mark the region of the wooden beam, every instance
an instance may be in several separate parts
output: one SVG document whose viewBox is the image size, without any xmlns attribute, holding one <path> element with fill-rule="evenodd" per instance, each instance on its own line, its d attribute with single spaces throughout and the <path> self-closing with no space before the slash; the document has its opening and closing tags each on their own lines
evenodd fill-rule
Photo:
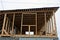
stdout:
<svg viewBox="0 0 60 40">
<path fill-rule="evenodd" d="M 21 20 L 21 34 L 22 36 L 22 32 L 23 20 L 23 15 L 22 13 Z"/>
<path fill-rule="evenodd" d="M 7 14 L 4 14 L 4 17 L 2 29 L 2 33 L 3 35 L 5 25 Z"/>
<path fill-rule="evenodd" d="M 44 15 L 45 19 L 45 34 L 46 32 L 46 13 L 44 13 L 45 17 Z"/>
<path fill-rule="evenodd" d="M 8 33 L 11 33 L 9 32 L 10 30 L 10 21 L 8 19 Z"/>
<path fill-rule="evenodd" d="M 50 33 L 50 18 L 49 20 L 49 35 Z"/>
<path fill-rule="evenodd" d="M 8 19 L 7 17 L 6 24 L 6 29 L 4 30 L 7 30 L 8 24 Z"/>
<path fill-rule="evenodd" d="M 23 12 L 23 14 L 37 14 L 34 12 L 35 13 L 29 12 Z"/>
<path fill-rule="evenodd" d="M 30 26 L 28 25 L 21 25 L 24 26 Z M 29 25 L 32 26 L 37 26 L 35 25 Z"/>
<path fill-rule="evenodd" d="M 49 30 L 50 28 L 50 35 L 51 33 L 51 22 L 50 24 L 51 18 L 49 22 L 49 28 L 50 26 Z"/>
<path fill-rule="evenodd" d="M 52 34 L 53 32 L 53 15 L 51 19 L 52 21 Z"/>
<path fill-rule="evenodd" d="M 7 14 L 4 15 L 3 27 L 2 27 L 2 36 L 4 32 L 6 35 L 8 35 L 8 32 L 6 32 L 8 30 L 4 29 L 5 28 L 5 25 L 7 26 L 6 19 L 7 18 Z M 5 23 L 6 23 L 6 24 Z"/>
<path fill-rule="evenodd" d="M 33 13 L 40 12 L 46 12 L 44 13 L 48 12 L 52 12 L 53 10 L 42 10 L 44 11 L 40 10 L 38 11 L 21 11 L 15 12 L 17 11 L 13 12 L 4 12 L 0 14 L 0 15 L 3 14 L 8 13 L 6 14 L 18 13 L 25 13 L 23 12 L 27 13 L 26 12 L 30 13 L 33 12 L 31 13 L 35 12 Z M 55 11 L 56 10 L 54 10 L 54 11 Z"/>
<path fill-rule="evenodd" d="M 51 33 L 51 17 L 50 19 L 50 35 Z"/>
<path fill-rule="evenodd" d="M 54 24 L 54 31 L 56 34 L 57 36 L 57 33 L 56 22 L 54 11 L 53 10 L 53 14 Z"/>
<path fill-rule="evenodd" d="M 29 28 L 29 37 L 30 35 L 30 25 L 28 26 Z"/>
<path fill-rule="evenodd" d="M 7 37 L 8 34 L 9 36 L 8 31 L 7 33 L 5 29 L 4 31 Z"/>
<path fill-rule="evenodd" d="M 15 18 L 15 14 L 13 14 L 13 18 L 12 27 L 12 32 L 14 32 L 14 24 Z"/>
<path fill-rule="evenodd" d="M 37 13 L 35 14 L 36 16 L 36 36 L 37 34 Z"/>
<path fill-rule="evenodd" d="M 53 25 L 54 27 L 53 22 L 53 16 L 51 16 L 51 36 L 53 33 Z"/>
<path fill-rule="evenodd" d="M 49 29 L 50 31 L 49 26 L 49 20 L 48 23 L 48 33 L 50 32 Z"/>
</svg>

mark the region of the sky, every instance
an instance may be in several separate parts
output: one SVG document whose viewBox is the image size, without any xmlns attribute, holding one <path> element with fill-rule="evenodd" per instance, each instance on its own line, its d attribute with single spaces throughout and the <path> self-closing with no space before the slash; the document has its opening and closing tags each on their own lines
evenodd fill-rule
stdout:
<svg viewBox="0 0 60 40">
<path fill-rule="evenodd" d="M 19 9 L 23 9 L 32 8 L 36 8 L 49 7 L 60 7 L 60 1 L 60 0 L 0 0 L 0 10 L 6 10 Z M 56 23 L 58 36 L 60 38 L 60 29 L 59 31 L 60 27 L 60 8 L 59 8 L 55 14 L 56 18 Z M 60 40 L 60 39 L 59 39 L 59 40 Z"/>
</svg>

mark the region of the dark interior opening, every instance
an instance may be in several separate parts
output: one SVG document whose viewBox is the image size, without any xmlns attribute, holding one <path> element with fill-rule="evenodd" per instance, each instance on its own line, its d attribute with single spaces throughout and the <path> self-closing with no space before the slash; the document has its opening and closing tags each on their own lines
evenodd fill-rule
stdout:
<svg viewBox="0 0 60 40">
<path fill-rule="evenodd" d="M 7 14 L 6 19 L 5 27 L 4 28 L 6 31 L 7 32 L 10 34 L 12 33 L 12 26 L 13 18 L 13 14 Z"/>
<path fill-rule="evenodd" d="M 30 29 L 31 32 L 34 32 L 34 36 L 36 33 L 36 26 L 31 26 Z"/>
<path fill-rule="evenodd" d="M 22 35 L 26 35 L 26 32 L 30 31 L 29 30 L 28 26 L 22 26 Z"/>
<path fill-rule="evenodd" d="M 23 14 L 23 25 L 35 25 L 36 23 L 35 18 L 35 14 Z"/>
<path fill-rule="evenodd" d="M 17 34 L 21 34 L 21 18 L 22 14 L 20 13 L 16 13 L 15 15 L 15 19 L 14 23 L 15 33 Z"/>
<path fill-rule="evenodd" d="M 4 14 L 0 15 L 0 35 L 2 31 L 3 22 L 4 18 Z"/>
</svg>

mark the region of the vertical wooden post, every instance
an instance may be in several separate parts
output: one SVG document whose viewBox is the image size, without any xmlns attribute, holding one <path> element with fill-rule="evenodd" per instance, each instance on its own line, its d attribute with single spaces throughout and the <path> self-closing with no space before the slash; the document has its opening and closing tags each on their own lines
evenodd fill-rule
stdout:
<svg viewBox="0 0 60 40">
<path fill-rule="evenodd" d="M 21 20 L 21 34 L 22 36 L 22 31 L 23 19 L 23 15 L 22 13 Z"/>
<path fill-rule="evenodd" d="M 8 25 L 8 34 L 9 32 L 10 22 L 8 21 L 9 22 Z"/>
<path fill-rule="evenodd" d="M 51 16 L 51 34 L 52 36 L 53 28 L 53 16 Z"/>
<path fill-rule="evenodd" d="M 51 34 L 52 36 L 53 25 L 53 18 L 51 16 Z"/>
<path fill-rule="evenodd" d="M 11 29 L 9 29 L 10 25 L 10 20 L 9 22 L 8 17 L 6 17 L 6 30 L 9 34 L 9 30 Z"/>
<path fill-rule="evenodd" d="M 30 35 L 30 25 L 28 26 L 29 28 L 29 37 Z"/>
<path fill-rule="evenodd" d="M 37 34 L 37 12 L 36 14 L 36 36 Z"/>
<path fill-rule="evenodd" d="M 50 35 L 51 33 L 51 17 L 50 19 Z"/>
<path fill-rule="evenodd" d="M 48 22 L 48 34 L 50 29 L 49 28 L 49 19 Z"/>
<path fill-rule="evenodd" d="M 49 32 L 49 19 L 48 21 L 48 34 Z"/>
<path fill-rule="evenodd" d="M 4 14 L 4 17 L 2 29 L 2 35 L 4 30 L 6 19 L 7 14 Z"/>
<path fill-rule="evenodd" d="M 14 32 L 14 24 L 15 18 L 15 14 L 13 14 L 13 18 L 12 27 L 12 32 Z"/>
<path fill-rule="evenodd" d="M 8 23 L 8 17 L 7 19 L 6 22 L 7 20 L 6 25 L 6 29 L 7 31 Z"/>
<path fill-rule="evenodd" d="M 48 21 L 46 25 L 47 26 L 47 30 L 46 33 L 48 33 Z"/>
<path fill-rule="evenodd" d="M 49 21 L 49 35 L 51 32 L 51 27 L 50 18 Z"/>
<path fill-rule="evenodd" d="M 49 23 L 47 22 L 46 26 L 47 24 L 47 36 L 49 32 Z"/>
<path fill-rule="evenodd" d="M 50 18 L 51 30 L 51 34 L 52 32 L 52 19 Z"/>
<path fill-rule="evenodd" d="M 10 21 L 9 19 L 9 24 L 8 31 L 10 34 Z"/>
<path fill-rule="evenodd" d="M 50 34 L 50 25 L 48 20 L 48 24 L 49 32 Z"/>
<path fill-rule="evenodd" d="M 44 13 L 45 17 L 44 15 L 45 19 L 45 34 L 46 32 L 46 13 Z"/>
</svg>

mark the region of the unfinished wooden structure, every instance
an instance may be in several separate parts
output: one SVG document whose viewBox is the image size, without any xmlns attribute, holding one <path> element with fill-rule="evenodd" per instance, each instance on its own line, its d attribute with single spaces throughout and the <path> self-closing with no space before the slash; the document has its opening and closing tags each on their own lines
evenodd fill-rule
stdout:
<svg viewBox="0 0 60 40">
<path fill-rule="evenodd" d="M 45 8 L 38 8 L 26 9 L 22 9 L 12 10 L 8 10 L 0 11 L 0 36 L 9 36 L 14 37 L 12 36 L 17 37 L 56 37 L 57 35 L 56 26 L 55 17 L 55 13 L 58 8 L 59 7 L 47 7 Z M 35 33 L 31 35 L 30 32 L 31 32 Z M 26 34 L 27 31 L 29 34 Z"/>
</svg>

